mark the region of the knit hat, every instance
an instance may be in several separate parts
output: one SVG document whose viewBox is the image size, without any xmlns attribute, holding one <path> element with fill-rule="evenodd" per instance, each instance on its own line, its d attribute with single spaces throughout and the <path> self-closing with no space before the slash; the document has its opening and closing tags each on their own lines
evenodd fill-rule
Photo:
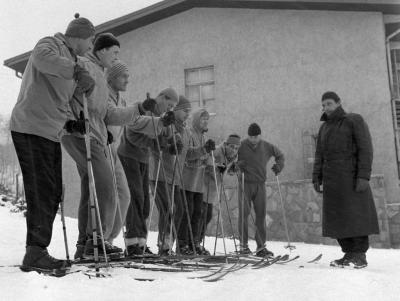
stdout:
<svg viewBox="0 0 400 301">
<path fill-rule="evenodd" d="M 84 39 L 86 39 L 94 35 L 95 33 L 95 29 L 93 25 L 88 19 L 80 17 L 78 13 L 76 13 L 74 17 L 76 18 L 70 22 L 66 30 L 65 35 L 66 36 Z"/>
<path fill-rule="evenodd" d="M 106 73 L 108 83 L 109 82 L 111 82 L 117 78 L 125 72 L 125 73 L 129 73 L 129 71 L 126 65 L 126 64 L 121 61 L 117 61 L 113 66 L 108 69 Z"/>
<path fill-rule="evenodd" d="M 240 136 L 237 134 L 233 134 L 229 135 L 227 140 L 226 143 L 229 144 L 240 145 Z"/>
<path fill-rule="evenodd" d="M 191 104 L 188 99 L 184 96 L 183 95 L 179 95 L 179 100 L 177 104 L 174 108 L 174 111 L 182 110 L 187 109 L 191 109 Z"/>
<path fill-rule="evenodd" d="M 176 91 L 174 89 L 170 88 L 167 88 L 163 90 L 159 93 L 159 96 L 165 96 L 169 99 L 173 100 L 174 102 L 178 102 L 178 95 Z"/>
<path fill-rule="evenodd" d="M 113 46 L 117 46 L 120 47 L 120 44 L 116 37 L 111 33 L 102 33 L 97 36 L 93 44 L 93 53 L 97 53 L 96 52 L 105 48 L 109 48 Z"/>
<path fill-rule="evenodd" d="M 258 124 L 257 123 L 253 123 L 249 126 L 248 131 L 248 135 L 251 136 L 257 136 L 261 134 L 261 130 Z"/>
<path fill-rule="evenodd" d="M 335 101 L 337 104 L 340 100 L 340 99 L 338 95 L 334 92 L 330 91 L 326 92 L 322 95 L 322 97 L 321 101 L 328 100 L 326 99 L 331 99 Z"/>
</svg>

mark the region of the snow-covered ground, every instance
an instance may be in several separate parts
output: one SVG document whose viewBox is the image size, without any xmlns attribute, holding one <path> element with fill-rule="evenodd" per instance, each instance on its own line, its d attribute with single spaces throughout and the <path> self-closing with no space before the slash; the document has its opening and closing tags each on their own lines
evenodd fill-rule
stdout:
<svg viewBox="0 0 400 301">
<path fill-rule="evenodd" d="M 400 250 L 371 249 L 368 253 L 369 266 L 362 270 L 330 268 L 329 261 L 343 256 L 338 247 L 298 243 L 292 255 L 300 255 L 299 259 L 285 265 L 274 265 L 265 269 L 254 270 L 247 268 L 227 275 L 223 280 L 213 283 L 205 282 L 199 279 L 193 280 L 186 277 L 200 274 L 203 272 L 187 273 L 168 273 L 119 268 L 111 270 L 112 278 L 89 278 L 80 272 L 59 278 L 40 275 L 34 272 L 24 273 L 15 267 L 3 267 L 20 263 L 24 254 L 25 232 L 25 219 L 21 213 L 10 213 L 10 208 L 0 207 L 0 287 L 0 300 L 128 300 L 142 301 L 159 300 L 286 300 L 400 300 Z M 49 251 L 53 256 L 65 258 L 65 252 L 60 215 L 54 223 L 53 238 Z M 66 218 L 70 254 L 75 251 L 74 243 L 77 236 L 77 220 Z M 276 254 L 288 253 L 283 242 L 272 242 L 267 246 Z M 320 253 L 324 254 L 321 261 L 313 264 L 305 263 Z M 155 243 L 156 233 L 150 233 L 149 241 L 152 250 L 156 251 Z M 147 282 L 133 280 L 142 277 L 154 277 L 158 280 Z M 206 247 L 212 249 L 214 239 L 208 238 Z M 227 250 L 234 251 L 233 242 L 227 241 Z M 116 245 L 123 246 L 122 236 L 115 241 Z M 223 243 L 219 241 L 219 252 L 223 252 Z"/>
</svg>

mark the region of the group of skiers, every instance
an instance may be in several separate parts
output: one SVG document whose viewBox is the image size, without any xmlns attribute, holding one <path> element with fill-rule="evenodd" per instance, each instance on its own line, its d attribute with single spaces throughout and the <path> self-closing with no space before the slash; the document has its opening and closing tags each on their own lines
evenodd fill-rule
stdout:
<svg viewBox="0 0 400 301">
<path fill-rule="evenodd" d="M 25 271 L 63 269 L 71 263 L 54 258 L 46 252 L 52 236 L 52 226 L 62 195 L 61 144 L 76 163 L 81 183 L 81 196 L 78 213 L 79 233 L 75 255 L 75 259 L 94 254 L 95 247 L 106 254 L 123 253 L 133 257 L 152 253 L 147 244 L 148 226 L 147 221 L 150 214 L 150 186 L 159 213 L 157 246 L 159 255 L 184 254 L 210 254 L 202 245 L 208 223 L 212 220 L 213 202 L 220 199 L 224 174 L 238 175 L 239 187 L 239 218 L 240 254 L 252 254 L 248 246 L 248 216 L 253 205 L 255 216 L 257 248 L 254 253 L 259 257 L 274 256 L 266 247 L 266 196 L 265 185 L 268 161 L 274 156 L 273 174 L 278 175 L 284 167 L 284 155 L 277 147 L 261 139 L 261 129 L 255 122 L 249 126 L 247 138 L 241 140 L 240 136 L 232 132 L 221 145 L 216 146 L 214 140 L 206 138 L 210 114 L 203 108 L 191 112 L 191 102 L 172 88 L 163 89 L 153 100 L 149 95 L 142 101 L 127 105 L 120 93 L 126 91 L 130 74 L 126 64 L 119 60 L 120 42 L 110 33 L 95 34 L 95 28 L 89 20 L 76 15 L 64 34 L 58 33 L 54 36 L 41 39 L 33 49 L 24 73 L 20 93 L 11 118 L 12 137 L 23 174 L 27 205 L 27 227 L 26 250 L 21 269 Z M 361 199 L 368 198 L 369 227 L 365 228 L 361 222 L 354 228 L 355 221 L 346 209 L 339 213 L 348 221 L 346 231 L 332 230 L 331 226 L 340 228 L 336 211 L 324 212 L 324 235 L 337 238 L 346 255 L 340 264 L 365 260 L 365 253 L 368 248 L 368 235 L 377 232 L 376 217 L 368 183 L 372 159 L 372 147 L 367 126 L 359 115 L 348 117 L 342 110 L 336 93 L 323 96 L 323 101 L 338 103 L 335 113 L 324 112 L 326 126 L 321 127 L 317 148 L 317 157 L 314 174 L 315 189 L 320 192 L 320 183 L 324 188 L 324 200 L 329 197 L 329 205 L 334 207 L 338 197 L 342 206 L 350 202 L 336 176 L 342 180 L 357 181 L 356 192 L 351 192 L 360 207 L 365 206 Z M 91 193 L 96 193 L 99 217 L 92 216 L 89 201 Z M 113 242 L 123 228 L 125 250 L 115 246 Z M 342 164 L 337 174 L 331 174 L 331 162 Z M 87 147 L 90 147 L 92 171 L 88 169 Z M 365 134 L 362 138 L 351 134 L 354 129 Z M 92 218 L 99 222 L 95 230 Z M 93 181 L 96 191 L 89 191 Z M 357 150 L 361 142 L 363 154 Z M 186 123 L 191 114 L 191 125 Z M 104 242 L 97 245 L 93 239 Z M 369 155 L 368 161 L 361 160 Z M 94 237 L 93 232 L 102 234 Z M 352 189 L 346 181 L 347 189 Z M 331 136 L 336 135 L 332 143 Z"/>
</svg>

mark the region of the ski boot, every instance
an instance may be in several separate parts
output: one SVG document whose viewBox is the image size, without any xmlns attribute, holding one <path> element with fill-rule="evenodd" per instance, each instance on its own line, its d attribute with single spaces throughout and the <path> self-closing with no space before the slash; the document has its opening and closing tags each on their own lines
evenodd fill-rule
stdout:
<svg viewBox="0 0 400 301">
<path fill-rule="evenodd" d="M 158 253 L 160 257 L 161 256 L 174 256 L 175 254 L 171 249 L 167 248 L 165 249 L 160 249 Z"/>
<path fill-rule="evenodd" d="M 184 255 L 193 255 L 194 253 L 191 248 L 187 245 L 183 246 L 180 246 L 178 251 L 178 248 L 176 251 L 177 254 Z"/>
<path fill-rule="evenodd" d="M 70 263 L 65 260 L 60 260 L 50 256 L 46 248 L 42 248 L 38 246 L 27 246 L 25 256 L 24 256 L 22 265 L 20 266 L 20 270 L 26 272 L 34 271 L 47 274 L 56 276 L 59 274 L 65 274 L 66 270 L 70 267 Z"/>
<path fill-rule="evenodd" d="M 128 245 L 124 253 L 126 257 L 133 257 L 142 256 L 143 254 L 143 247 L 139 246 L 139 244 L 135 244 L 131 245 Z"/>
<path fill-rule="evenodd" d="M 206 255 L 206 256 L 210 255 L 210 252 L 201 245 L 197 245 L 195 246 L 196 250 L 196 253 L 199 255 Z"/>
<path fill-rule="evenodd" d="M 252 252 L 249 248 L 248 246 L 240 246 L 240 248 L 238 252 L 238 254 L 243 255 L 248 255 L 252 254 Z"/>
<path fill-rule="evenodd" d="M 366 254 L 363 252 L 355 252 L 351 258 L 347 260 L 348 265 L 352 265 L 355 269 L 359 269 L 367 267 L 368 264 L 366 258 Z"/>
<path fill-rule="evenodd" d="M 256 251 L 256 255 L 257 257 L 272 258 L 274 257 L 274 253 L 270 251 L 265 247 L 263 247 L 261 248 Z"/>
<path fill-rule="evenodd" d="M 74 255 L 74 259 L 77 260 L 82 259 L 84 257 L 85 245 L 83 245 L 77 244 L 76 246 L 76 250 Z"/>
<path fill-rule="evenodd" d="M 104 241 L 105 251 L 105 252 L 108 255 L 116 254 L 120 254 L 124 251 L 121 248 L 114 246 L 107 241 Z M 86 242 L 85 248 L 84 255 L 90 256 L 94 255 L 94 250 L 93 239 L 88 239 Z M 99 254 L 104 254 L 103 245 L 100 238 L 98 238 L 98 246 L 97 244 Z"/>
<path fill-rule="evenodd" d="M 352 258 L 353 254 L 351 253 L 345 253 L 343 257 L 339 259 L 331 261 L 330 264 L 330 266 L 335 267 L 340 267 L 342 268 L 346 266 L 349 266 L 349 260 Z"/>
</svg>

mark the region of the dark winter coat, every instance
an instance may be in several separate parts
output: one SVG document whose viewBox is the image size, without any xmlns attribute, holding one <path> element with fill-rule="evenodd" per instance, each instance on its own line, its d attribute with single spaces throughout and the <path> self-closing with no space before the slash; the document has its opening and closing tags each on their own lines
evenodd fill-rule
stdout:
<svg viewBox="0 0 400 301">
<path fill-rule="evenodd" d="M 360 114 L 347 114 L 340 106 L 329 116 L 323 114 L 321 118 L 322 124 L 319 131 L 316 150 L 313 177 L 313 181 L 323 184 L 323 216 L 322 225 L 323 237 L 344 238 L 362 236 L 379 233 L 376 210 L 370 187 L 362 192 L 355 192 L 356 178 L 370 179 L 373 156 L 373 151 L 370 133 L 367 125 Z"/>
</svg>

